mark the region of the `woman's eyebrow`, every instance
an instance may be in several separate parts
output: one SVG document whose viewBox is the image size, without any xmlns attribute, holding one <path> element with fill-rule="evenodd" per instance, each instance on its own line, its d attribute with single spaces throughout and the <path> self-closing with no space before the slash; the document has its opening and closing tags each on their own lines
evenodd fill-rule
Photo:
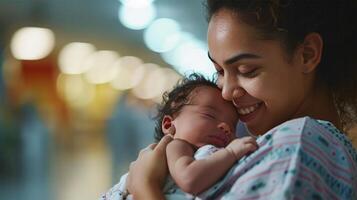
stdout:
<svg viewBox="0 0 357 200">
<path fill-rule="evenodd" d="M 225 65 L 229 65 L 239 61 L 243 59 L 257 59 L 261 58 L 261 56 L 250 53 L 242 53 L 238 54 L 228 59 L 224 62 Z M 209 51 L 208 53 L 208 57 L 213 63 L 217 64 L 215 60 L 211 57 Z"/>
<path fill-rule="evenodd" d="M 232 64 L 239 61 L 243 59 L 258 59 L 262 57 L 259 56 L 254 54 L 248 53 L 240 53 L 242 54 L 238 54 L 226 60 L 224 63 L 226 65 Z"/>
</svg>

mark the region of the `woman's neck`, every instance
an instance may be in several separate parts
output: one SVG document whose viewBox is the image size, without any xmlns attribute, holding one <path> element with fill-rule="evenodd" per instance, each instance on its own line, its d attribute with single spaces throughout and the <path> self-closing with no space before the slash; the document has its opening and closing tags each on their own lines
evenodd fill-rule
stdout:
<svg viewBox="0 0 357 200">
<path fill-rule="evenodd" d="M 341 129 L 342 127 L 340 119 L 335 105 L 333 99 L 332 95 L 328 88 L 324 86 L 321 86 L 313 88 L 309 94 L 309 96 L 302 106 L 301 112 L 297 115 L 301 117 L 306 115 L 316 119 L 319 119 L 328 121 L 332 123 L 337 127 L 335 128 Z"/>
</svg>

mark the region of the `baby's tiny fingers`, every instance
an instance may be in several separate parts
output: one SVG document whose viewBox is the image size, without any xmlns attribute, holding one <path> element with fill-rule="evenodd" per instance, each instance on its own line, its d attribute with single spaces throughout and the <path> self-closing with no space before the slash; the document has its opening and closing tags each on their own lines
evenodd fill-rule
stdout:
<svg viewBox="0 0 357 200">
<path fill-rule="evenodd" d="M 247 136 L 240 139 L 245 143 L 252 142 L 256 142 L 256 139 L 250 136 Z"/>
<path fill-rule="evenodd" d="M 258 146 L 250 143 L 246 143 L 244 147 L 249 151 L 254 151 L 258 149 Z"/>
</svg>

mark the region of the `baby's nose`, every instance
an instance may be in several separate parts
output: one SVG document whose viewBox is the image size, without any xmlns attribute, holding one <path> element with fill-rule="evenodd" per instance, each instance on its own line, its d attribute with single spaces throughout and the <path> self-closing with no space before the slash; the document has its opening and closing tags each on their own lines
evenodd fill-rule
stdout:
<svg viewBox="0 0 357 200">
<path fill-rule="evenodd" d="M 232 133 L 231 127 L 226 123 L 225 122 L 221 122 L 218 126 L 218 128 L 224 132 L 227 136 L 231 135 Z"/>
</svg>

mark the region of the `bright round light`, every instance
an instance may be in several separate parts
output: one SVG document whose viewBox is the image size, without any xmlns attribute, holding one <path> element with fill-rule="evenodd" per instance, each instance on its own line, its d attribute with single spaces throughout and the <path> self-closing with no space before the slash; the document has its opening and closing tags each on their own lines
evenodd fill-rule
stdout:
<svg viewBox="0 0 357 200">
<path fill-rule="evenodd" d="M 183 40 L 181 40 L 179 45 L 174 49 L 172 51 L 161 54 L 164 60 L 173 66 L 178 72 L 182 74 L 186 74 L 194 72 L 197 72 L 209 77 L 212 77 L 215 72 L 214 67 L 212 63 L 209 59 L 207 53 L 208 51 L 206 45 L 202 42 L 188 35 L 186 35 Z"/>
<path fill-rule="evenodd" d="M 178 45 L 173 49 L 169 51 L 161 53 L 161 57 L 162 57 L 164 61 L 173 66 L 178 66 L 182 64 L 182 61 L 183 57 L 187 56 L 185 53 L 183 47 L 182 49 L 182 44 L 186 43 L 190 43 L 196 40 L 193 35 L 187 32 L 180 32 L 179 35 L 180 39 L 179 41 L 180 45 Z"/>
<path fill-rule="evenodd" d="M 144 34 L 144 41 L 148 48 L 155 52 L 164 52 L 169 51 L 176 47 L 178 43 L 180 40 L 180 25 L 174 20 L 166 18 L 156 19 L 145 31 Z"/>
<path fill-rule="evenodd" d="M 74 75 L 60 74 L 57 79 L 57 89 L 59 94 L 69 105 L 73 107 L 80 108 L 86 106 L 94 99 L 95 93 L 95 89 L 93 85 L 91 85 L 84 80 L 83 79 L 81 75 Z"/>
<path fill-rule="evenodd" d="M 120 0 L 121 3 L 126 6 L 135 7 L 141 7 L 149 5 L 153 3 L 155 1 L 153 0 Z"/>
<path fill-rule="evenodd" d="M 138 85 L 143 78 L 144 76 L 145 70 L 142 61 L 138 58 L 130 56 L 126 56 L 121 58 L 116 62 L 115 66 L 118 70 L 115 79 L 111 81 L 111 84 L 113 88 L 120 90 L 125 90 L 130 89 Z"/>
<path fill-rule="evenodd" d="M 165 82 L 163 81 L 165 80 L 164 75 L 163 75 L 159 66 L 155 64 L 148 63 L 143 65 L 145 68 L 145 75 L 141 82 L 132 90 L 134 95 L 139 98 L 142 99 L 151 99 L 155 97 L 163 90 Z"/>
<path fill-rule="evenodd" d="M 154 6 L 150 4 L 143 6 L 138 6 L 134 7 L 130 6 L 121 6 L 119 10 L 118 16 L 121 23 L 126 27 L 130 29 L 138 30 L 146 28 L 152 21 L 156 16 L 156 10 Z"/>
<path fill-rule="evenodd" d="M 55 38 L 54 34 L 50 29 L 34 27 L 25 27 L 18 30 L 14 35 L 11 41 L 11 50 L 13 55 L 16 59 L 23 60 L 36 60 L 41 59 L 45 57 L 53 50 L 55 42 Z"/>
<path fill-rule="evenodd" d="M 115 77 L 117 73 L 117 69 L 114 64 L 118 58 L 119 57 L 117 53 L 112 51 L 98 51 L 87 57 L 87 58 L 84 62 L 84 68 L 87 69 L 85 73 L 85 76 L 87 80 L 91 83 L 96 84 L 100 84 L 107 83 L 113 80 Z"/>
<path fill-rule="evenodd" d="M 86 57 L 91 54 L 95 51 L 95 47 L 91 44 L 87 43 L 83 43 L 76 42 L 68 44 L 61 50 L 58 60 L 59 67 L 62 73 L 67 74 L 80 74 L 85 72 L 86 70 L 83 66 L 83 62 Z"/>
<path fill-rule="evenodd" d="M 161 71 L 163 75 L 164 80 L 162 81 L 165 81 L 163 85 L 165 87 L 160 87 L 161 91 L 157 93 L 157 95 L 152 100 L 158 103 L 159 103 L 162 101 L 162 97 L 163 93 L 167 91 L 171 91 L 173 88 L 182 77 L 175 71 L 169 68 L 161 68 Z"/>
</svg>

